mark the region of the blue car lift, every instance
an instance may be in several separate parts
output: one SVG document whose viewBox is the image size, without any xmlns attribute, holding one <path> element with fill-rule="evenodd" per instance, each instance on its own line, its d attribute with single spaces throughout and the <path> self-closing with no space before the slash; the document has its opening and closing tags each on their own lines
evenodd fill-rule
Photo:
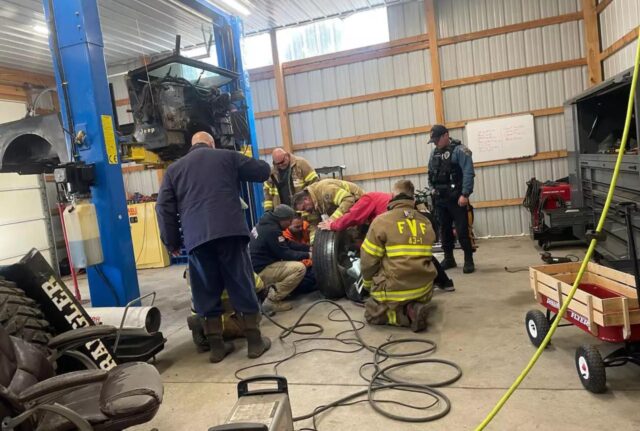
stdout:
<svg viewBox="0 0 640 431">
<path fill-rule="evenodd" d="M 123 306 L 140 296 L 128 216 L 125 191 L 113 121 L 113 111 L 108 84 L 97 0 L 43 0 L 44 10 L 49 30 L 49 43 L 52 56 L 61 113 L 68 151 L 73 161 L 95 165 L 95 184 L 91 189 L 91 198 L 96 210 L 104 258 L 104 262 L 87 269 L 92 306 Z M 180 0 L 183 4 L 211 17 L 218 56 L 219 66 L 240 73 L 241 79 L 232 86 L 239 86 L 244 92 L 248 109 L 248 118 L 253 156 L 258 157 L 252 101 L 248 77 L 242 63 L 241 46 L 242 24 L 239 19 L 228 14 L 204 0 Z M 245 186 L 244 195 L 251 208 L 248 220 L 253 225 L 262 213 L 262 191 L 260 185 L 254 184 L 252 190 Z"/>
</svg>

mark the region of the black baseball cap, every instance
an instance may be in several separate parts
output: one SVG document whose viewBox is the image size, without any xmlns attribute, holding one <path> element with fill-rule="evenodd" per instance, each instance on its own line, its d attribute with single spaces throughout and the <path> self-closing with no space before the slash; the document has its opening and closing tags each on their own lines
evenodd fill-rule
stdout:
<svg viewBox="0 0 640 431">
<path fill-rule="evenodd" d="M 447 128 L 443 125 L 437 124 L 433 126 L 432 126 L 431 130 L 429 143 L 435 143 L 435 141 L 443 135 L 449 132 Z"/>
</svg>

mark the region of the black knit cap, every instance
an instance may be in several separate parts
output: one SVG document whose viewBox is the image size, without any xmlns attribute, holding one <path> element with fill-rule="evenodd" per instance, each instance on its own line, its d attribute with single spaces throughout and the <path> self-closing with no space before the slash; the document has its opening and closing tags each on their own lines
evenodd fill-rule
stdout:
<svg viewBox="0 0 640 431">
<path fill-rule="evenodd" d="M 291 220 L 296 216 L 296 212 L 289 206 L 284 204 L 280 204 L 274 209 L 272 213 L 275 218 L 279 220 Z"/>
</svg>

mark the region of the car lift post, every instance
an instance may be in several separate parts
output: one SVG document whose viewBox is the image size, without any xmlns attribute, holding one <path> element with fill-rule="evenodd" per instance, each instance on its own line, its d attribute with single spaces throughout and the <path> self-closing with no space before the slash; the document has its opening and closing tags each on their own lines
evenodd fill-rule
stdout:
<svg viewBox="0 0 640 431">
<path fill-rule="evenodd" d="M 49 43 L 53 63 L 62 120 L 70 158 L 75 162 L 95 165 L 95 184 L 91 189 L 91 199 L 96 208 L 104 263 L 87 268 L 92 306 L 123 306 L 133 300 L 140 297 L 123 180 L 117 144 L 115 138 L 112 107 L 109 90 L 97 0 L 42 0 L 49 33 Z"/>
<path fill-rule="evenodd" d="M 206 0 L 179 0 L 182 4 L 210 18 L 212 23 L 219 67 L 234 71 L 240 75 L 239 88 L 232 88 L 231 90 L 242 90 L 247 108 L 247 118 L 250 135 L 252 154 L 253 158 L 259 158 L 259 150 L 257 142 L 256 129 L 252 97 L 248 73 L 243 64 L 242 47 L 243 27 L 241 19 L 225 12 Z M 255 225 L 263 213 L 263 195 L 262 184 L 254 183 L 251 188 L 243 187 L 243 191 L 250 209 L 247 219 L 250 225 Z"/>
</svg>

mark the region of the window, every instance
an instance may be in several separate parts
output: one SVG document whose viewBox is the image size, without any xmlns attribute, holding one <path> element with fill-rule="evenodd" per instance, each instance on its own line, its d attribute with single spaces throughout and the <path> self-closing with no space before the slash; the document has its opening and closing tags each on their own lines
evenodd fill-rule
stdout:
<svg viewBox="0 0 640 431">
<path fill-rule="evenodd" d="M 282 29 L 277 32 L 278 48 L 281 62 L 291 61 L 390 41 L 389 34 L 386 8 L 382 7 L 361 12 L 354 13 L 344 17 L 329 19 L 295 27 Z"/>
<path fill-rule="evenodd" d="M 206 87 L 219 87 L 232 81 L 234 79 L 220 74 L 219 73 L 182 63 L 173 62 L 154 69 L 149 69 L 147 73 L 151 76 L 160 79 L 169 77 L 176 78 L 182 78 L 190 82 L 195 85 L 200 85 Z"/>
<path fill-rule="evenodd" d="M 194 48 L 184 49 L 181 50 L 181 55 L 185 57 L 192 58 L 203 62 L 209 64 L 216 66 L 218 65 L 217 52 L 215 43 L 211 43 L 208 57 L 207 55 L 207 50 L 205 46 L 199 46 Z"/>
<path fill-rule="evenodd" d="M 270 38 L 270 33 L 264 33 L 258 35 L 245 37 L 243 42 L 243 59 L 245 68 L 252 69 L 271 65 L 273 64 L 272 53 Z"/>
</svg>

